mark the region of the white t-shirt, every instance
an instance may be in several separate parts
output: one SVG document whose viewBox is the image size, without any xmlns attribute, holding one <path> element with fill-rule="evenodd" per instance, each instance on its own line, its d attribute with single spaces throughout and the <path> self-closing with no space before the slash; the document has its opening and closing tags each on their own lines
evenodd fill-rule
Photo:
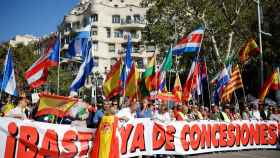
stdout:
<svg viewBox="0 0 280 158">
<path fill-rule="evenodd" d="M 23 109 L 17 106 L 18 107 L 16 107 L 8 112 L 6 115 L 6 116 L 11 117 L 19 116 L 23 118 L 24 119 L 28 118 L 27 117 Z"/>
<path fill-rule="evenodd" d="M 252 113 L 252 119 L 261 120 L 260 112 L 257 110 L 253 110 Z"/>
<path fill-rule="evenodd" d="M 132 113 L 129 107 L 127 107 L 122 109 L 117 113 L 117 117 L 122 118 L 120 117 L 125 117 L 129 119 L 130 120 L 134 119 L 136 117 L 136 113 L 134 112 Z"/>
<path fill-rule="evenodd" d="M 171 121 L 171 117 L 169 113 L 170 112 L 166 112 L 162 114 L 158 113 L 155 114 L 154 119 L 157 120 L 164 122 L 170 122 Z"/>
</svg>

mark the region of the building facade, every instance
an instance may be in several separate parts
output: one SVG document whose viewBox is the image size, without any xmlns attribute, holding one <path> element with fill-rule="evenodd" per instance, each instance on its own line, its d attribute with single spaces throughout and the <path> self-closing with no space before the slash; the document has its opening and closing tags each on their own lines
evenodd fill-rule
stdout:
<svg viewBox="0 0 280 158">
<path fill-rule="evenodd" d="M 22 45 L 26 46 L 31 43 L 38 42 L 39 40 L 40 39 L 36 37 L 31 35 L 16 35 L 14 38 L 9 41 L 9 44 L 13 47 L 14 47 L 19 44 L 24 44 Z"/>
<path fill-rule="evenodd" d="M 147 58 L 151 57 L 155 50 L 153 46 L 145 46 L 141 39 L 142 39 L 142 34 L 145 27 L 145 18 L 146 8 L 142 8 L 140 5 L 141 0 L 81 0 L 79 4 L 71 10 L 69 14 L 65 16 L 60 28 L 61 33 L 62 31 L 62 40 L 64 44 L 64 49 L 67 49 L 71 38 L 71 33 L 80 29 L 90 23 L 91 25 L 91 38 L 93 45 L 93 49 L 92 53 L 98 66 L 93 70 L 105 75 L 110 69 L 111 65 L 115 63 L 118 58 L 124 56 L 127 40 L 126 36 L 128 32 L 131 34 L 133 46 L 133 51 L 132 56 L 137 63 L 139 68 L 143 68 L 145 62 L 147 62 Z"/>
</svg>

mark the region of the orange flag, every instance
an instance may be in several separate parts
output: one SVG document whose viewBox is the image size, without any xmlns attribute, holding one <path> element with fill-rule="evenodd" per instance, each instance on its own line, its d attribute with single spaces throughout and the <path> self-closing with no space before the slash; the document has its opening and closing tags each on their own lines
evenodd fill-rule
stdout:
<svg viewBox="0 0 280 158">
<path fill-rule="evenodd" d="M 252 56 L 253 56 L 259 53 L 260 51 L 260 50 L 254 39 L 249 39 L 241 49 L 239 53 L 239 57 L 241 62 L 244 63 Z"/>
<path fill-rule="evenodd" d="M 260 101 L 264 101 L 264 100 L 270 89 L 272 85 L 274 80 L 277 79 L 278 75 L 279 76 L 277 69 L 276 71 L 275 69 L 266 81 L 261 89 L 260 93 L 259 98 Z"/>
<path fill-rule="evenodd" d="M 274 90 L 279 90 L 280 88 L 280 77 L 279 68 L 276 69 L 277 73 L 272 82 L 271 89 Z"/>
<path fill-rule="evenodd" d="M 103 117 L 97 130 L 95 134 L 96 135 L 94 143 L 92 152 L 91 153 L 91 157 L 94 158 L 120 158 L 119 145 L 118 137 L 117 137 L 116 133 L 118 125 L 118 120 L 116 116 L 103 116 Z"/>
<path fill-rule="evenodd" d="M 179 76 L 180 75 L 176 74 L 176 77 L 174 85 L 173 91 L 172 91 L 175 98 L 178 102 L 180 102 L 182 98 L 182 88 Z"/>
</svg>

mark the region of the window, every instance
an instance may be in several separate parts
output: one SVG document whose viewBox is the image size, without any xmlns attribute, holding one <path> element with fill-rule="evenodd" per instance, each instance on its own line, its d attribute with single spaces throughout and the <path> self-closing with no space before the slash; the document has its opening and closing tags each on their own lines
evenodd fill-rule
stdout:
<svg viewBox="0 0 280 158">
<path fill-rule="evenodd" d="M 94 57 L 94 61 L 96 66 L 99 66 L 99 57 Z"/>
<path fill-rule="evenodd" d="M 99 50 L 98 49 L 98 41 L 93 41 L 92 44 L 92 49 L 95 51 Z"/>
<path fill-rule="evenodd" d="M 91 21 L 94 22 L 98 21 L 98 15 L 97 14 L 93 14 L 92 16 L 91 14 Z"/>
<path fill-rule="evenodd" d="M 131 16 L 126 16 L 126 23 L 129 24 L 133 21 L 132 20 Z"/>
<path fill-rule="evenodd" d="M 120 15 L 113 15 L 112 18 L 112 23 L 120 23 Z"/>
<path fill-rule="evenodd" d="M 107 38 L 111 38 L 111 28 L 106 28 L 107 36 Z"/>
<path fill-rule="evenodd" d="M 140 23 L 140 15 L 139 14 L 135 14 L 134 17 L 134 22 L 136 23 Z"/>
<path fill-rule="evenodd" d="M 79 21 L 74 23 L 73 24 L 73 28 L 75 29 L 79 29 L 80 27 L 80 22 Z"/>
<path fill-rule="evenodd" d="M 91 34 L 94 36 L 98 35 L 98 27 L 96 26 L 92 26 L 92 29 Z"/>
<path fill-rule="evenodd" d="M 123 36 L 123 31 L 121 30 L 115 30 L 114 35 L 115 38 L 122 38 Z"/>
<path fill-rule="evenodd" d="M 139 33 L 138 35 L 136 31 L 132 31 L 130 32 L 131 34 L 131 38 L 138 39 L 139 37 Z"/>
<path fill-rule="evenodd" d="M 65 26 L 65 32 L 67 32 L 71 31 L 71 24 L 69 23 L 68 22 Z"/>
<path fill-rule="evenodd" d="M 83 21 L 83 27 L 85 27 L 90 24 L 90 19 L 87 17 L 85 17 Z"/>
<path fill-rule="evenodd" d="M 110 43 L 109 45 L 108 43 L 109 52 L 115 52 L 115 44 L 114 43 Z"/>
<path fill-rule="evenodd" d="M 122 4 L 123 2 L 124 4 L 124 0 L 120 0 Z"/>
</svg>

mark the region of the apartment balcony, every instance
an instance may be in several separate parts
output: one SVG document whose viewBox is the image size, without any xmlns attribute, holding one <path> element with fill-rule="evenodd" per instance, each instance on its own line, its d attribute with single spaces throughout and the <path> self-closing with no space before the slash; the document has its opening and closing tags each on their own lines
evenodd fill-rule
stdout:
<svg viewBox="0 0 280 158">
<path fill-rule="evenodd" d="M 121 19 L 119 24 L 114 28 L 116 29 L 131 30 L 135 30 L 144 29 L 144 28 L 146 24 L 145 25 L 145 20 L 143 19 L 130 19 L 132 20 L 125 19 Z"/>
</svg>

